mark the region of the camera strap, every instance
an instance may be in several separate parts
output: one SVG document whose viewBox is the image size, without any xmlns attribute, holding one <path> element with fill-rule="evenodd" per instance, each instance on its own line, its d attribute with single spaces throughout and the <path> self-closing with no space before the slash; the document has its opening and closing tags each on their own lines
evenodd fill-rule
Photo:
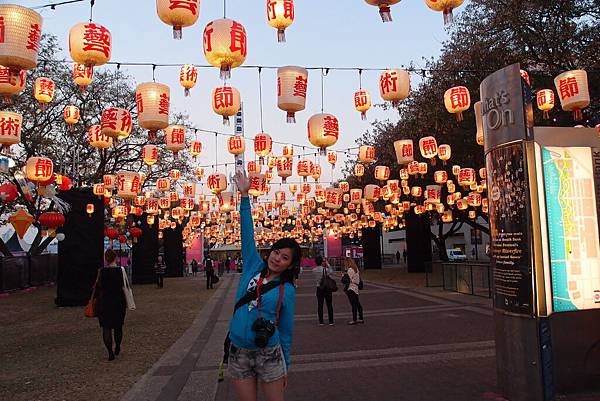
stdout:
<svg viewBox="0 0 600 401">
<path fill-rule="evenodd" d="M 257 299 L 257 291 L 255 287 L 253 290 L 248 292 L 241 298 L 237 302 L 234 307 L 234 312 L 242 306 L 252 301 Z M 277 281 L 273 281 L 267 283 L 262 286 L 261 293 L 264 294 L 280 285 Z"/>
<path fill-rule="evenodd" d="M 279 316 L 283 298 L 284 292 L 284 284 L 280 282 L 279 287 L 279 295 L 277 308 L 276 313 L 276 318 L 275 325 L 278 325 Z M 258 317 L 260 320 L 261 316 L 260 310 L 261 304 L 261 289 L 264 278 L 261 276 L 257 284 L 257 305 Z M 269 284 L 268 282 L 265 286 Z"/>
</svg>

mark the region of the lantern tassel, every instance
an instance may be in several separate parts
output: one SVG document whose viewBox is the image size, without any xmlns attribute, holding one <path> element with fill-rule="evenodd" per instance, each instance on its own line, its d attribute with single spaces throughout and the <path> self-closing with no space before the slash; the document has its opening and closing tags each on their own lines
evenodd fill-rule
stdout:
<svg viewBox="0 0 600 401">
<path fill-rule="evenodd" d="M 38 106 L 41 111 L 44 112 L 46 109 L 46 103 L 40 102 L 38 102 Z"/>
<path fill-rule="evenodd" d="M 284 43 L 286 42 L 285 31 L 284 29 L 278 29 L 277 33 L 278 43 Z"/>
<path fill-rule="evenodd" d="M 543 119 L 548 120 L 549 118 L 549 112 L 546 110 L 544 110 L 543 113 Z"/>
<path fill-rule="evenodd" d="M 447 8 L 443 10 L 444 25 L 446 25 L 451 24 L 453 21 L 453 17 L 452 8 Z"/>
<path fill-rule="evenodd" d="M 190 90 L 189 88 L 185 88 L 184 91 L 184 93 L 185 97 L 189 97 L 190 95 Z"/>
<path fill-rule="evenodd" d="M 583 114 L 581 109 L 580 108 L 576 108 L 574 109 L 573 110 L 573 118 L 575 121 L 579 121 L 583 119 Z"/>
<path fill-rule="evenodd" d="M 462 112 L 458 112 L 457 114 L 456 112 L 456 121 L 458 122 L 462 122 L 463 120 L 463 116 Z"/>
<path fill-rule="evenodd" d="M 231 66 L 229 65 L 222 65 L 220 69 L 220 78 L 224 80 L 230 79 L 231 75 Z"/>
<path fill-rule="evenodd" d="M 149 130 L 148 132 L 148 136 L 149 142 L 154 142 L 156 139 L 157 131 L 155 130 Z"/>
<path fill-rule="evenodd" d="M 228 116 L 223 116 L 223 125 L 228 126 L 230 126 L 230 121 Z"/>
<path fill-rule="evenodd" d="M 288 112 L 287 114 L 287 118 L 286 122 L 289 123 L 296 123 L 295 114 L 294 112 Z"/>
<path fill-rule="evenodd" d="M 364 112 L 361 112 L 361 120 L 363 120 L 363 121 L 367 120 L 366 111 L 362 111 Z"/>
<path fill-rule="evenodd" d="M 177 40 L 181 40 L 182 38 L 182 27 L 180 26 L 174 26 L 173 29 L 173 39 Z"/>
<path fill-rule="evenodd" d="M 379 8 L 379 12 L 382 19 L 382 22 L 391 22 L 392 20 L 391 11 L 389 6 L 382 6 Z"/>
<path fill-rule="evenodd" d="M 86 92 L 87 90 L 87 86 L 85 85 L 81 85 L 83 86 L 79 86 L 80 93 L 82 94 Z"/>
<path fill-rule="evenodd" d="M 4 103 L 8 105 L 12 105 L 13 104 L 13 100 L 11 95 L 5 94 L 3 97 L 3 99 Z"/>
</svg>

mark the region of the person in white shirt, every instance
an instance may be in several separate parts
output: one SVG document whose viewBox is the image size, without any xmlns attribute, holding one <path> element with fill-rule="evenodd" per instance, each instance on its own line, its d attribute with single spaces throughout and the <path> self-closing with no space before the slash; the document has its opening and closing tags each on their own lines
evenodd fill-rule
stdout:
<svg viewBox="0 0 600 401">
<path fill-rule="evenodd" d="M 326 288 L 322 288 L 321 283 L 322 279 L 332 273 L 334 272 L 329 265 L 329 263 L 320 256 L 318 256 L 314 259 L 317 265 L 314 270 L 317 280 L 316 286 L 317 284 L 316 294 L 318 302 L 318 313 L 319 325 L 324 325 L 323 314 L 323 306 L 325 301 L 327 305 L 328 315 L 328 321 L 330 326 L 334 325 L 332 298 L 332 291 Z"/>
<path fill-rule="evenodd" d="M 359 289 L 360 277 L 359 270 L 353 259 L 346 257 L 344 260 L 344 267 L 349 278 L 349 284 L 345 291 L 352 308 L 352 315 L 353 319 L 347 323 L 353 325 L 360 323 L 364 323 L 363 314 L 363 309 L 359 299 Z"/>
</svg>

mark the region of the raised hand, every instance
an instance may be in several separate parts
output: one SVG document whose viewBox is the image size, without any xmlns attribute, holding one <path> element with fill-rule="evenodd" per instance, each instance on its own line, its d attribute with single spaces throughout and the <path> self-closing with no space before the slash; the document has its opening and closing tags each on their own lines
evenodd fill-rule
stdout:
<svg viewBox="0 0 600 401">
<path fill-rule="evenodd" d="M 238 189 L 243 197 L 248 195 L 248 190 L 250 186 L 250 183 L 245 171 L 243 170 L 237 170 L 234 176 L 234 180 Z"/>
</svg>

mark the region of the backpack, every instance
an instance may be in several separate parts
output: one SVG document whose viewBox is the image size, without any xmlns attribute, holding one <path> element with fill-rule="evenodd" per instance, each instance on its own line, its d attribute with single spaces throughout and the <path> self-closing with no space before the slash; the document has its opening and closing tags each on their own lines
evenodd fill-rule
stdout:
<svg viewBox="0 0 600 401">
<path fill-rule="evenodd" d="M 358 284 L 358 288 L 359 290 L 363 290 L 364 286 L 362 278 L 361 278 Z"/>
</svg>

